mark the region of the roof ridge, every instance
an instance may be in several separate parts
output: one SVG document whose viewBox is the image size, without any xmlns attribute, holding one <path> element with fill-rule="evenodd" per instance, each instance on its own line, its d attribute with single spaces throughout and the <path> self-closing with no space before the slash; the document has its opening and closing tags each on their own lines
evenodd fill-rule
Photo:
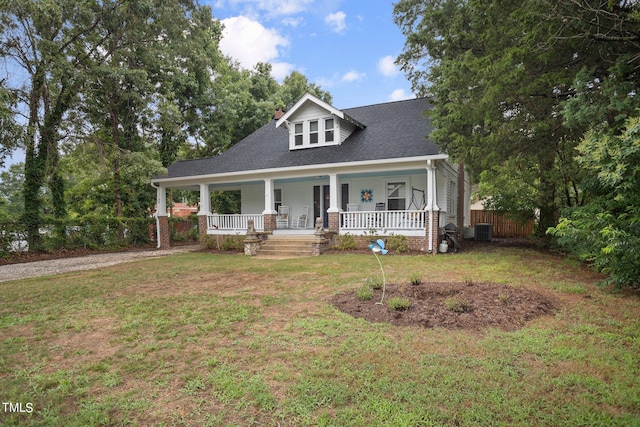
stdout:
<svg viewBox="0 0 640 427">
<path fill-rule="evenodd" d="M 380 102 L 372 104 L 357 106 L 353 107 L 341 108 L 341 110 L 351 110 L 360 108 L 364 108 L 377 106 L 384 105 L 394 104 L 398 103 L 416 101 L 425 100 L 429 101 L 430 99 L 429 97 L 425 96 L 423 97 L 414 97 L 414 98 L 398 100 L 394 101 Z"/>
</svg>

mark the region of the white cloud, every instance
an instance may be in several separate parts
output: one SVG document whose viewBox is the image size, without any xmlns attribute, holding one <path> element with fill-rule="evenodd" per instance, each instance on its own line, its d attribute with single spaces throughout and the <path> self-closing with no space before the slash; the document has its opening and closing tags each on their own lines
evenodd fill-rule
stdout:
<svg viewBox="0 0 640 427">
<path fill-rule="evenodd" d="M 278 81 L 281 82 L 295 69 L 294 65 L 289 63 L 283 62 L 271 62 L 272 67 L 272 71 L 271 75 Z"/>
<path fill-rule="evenodd" d="M 346 28 L 346 15 L 343 11 L 339 11 L 332 14 L 327 15 L 324 20 L 326 24 L 327 24 L 331 27 L 332 31 L 338 33 L 342 33 Z"/>
<path fill-rule="evenodd" d="M 266 28 L 257 21 L 251 19 L 244 16 L 239 16 L 221 20 L 224 25 L 223 37 L 220 43 L 220 48 L 223 53 L 231 57 L 239 62 L 241 66 L 247 69 L 252 69 L 257 62 L 268 62 L 273 65 L 274 77 L 276 77 L 276 67 L 280 73 L 287 67 L 294 68 L 290 64 L 280 63 L 273 61 L 279 57 L 279 48 L 283 48 L 289 45 L 289 40 L 280 35 L 277 30 Z"/>
<path fill-rule="evenodd" d="M 295 28 L 301 25 L 304 21 L 305 20 L 301 17 L 293 18 L 295 17 L 284 17 L 281 22 L 283 25 Z"/>
<path fill-rule="evenodd" d="M 266 12 L 266 15 L 272 17 L 291 15 L 307 11 L 314 1 L 315 0 L 229 0 L 228 2 L 231 6 L 243 9 L 243 14 L 254 16 L 259 12 Z M 218 8 L 223 8 L 225 1 L 217 1 Z"/>
<path fill-rule="evenodd" d="M 345 74 L 342 78 L 341 80 L 344 82 L 352 82 L 364 79 L 366 75 L 365 73 L 361 73 L 354 70 L 351 70 Z"/>
<path fill-rule="evenodd" d="M 394 101 L 399 101 L 404 100 L 411 99 L 415 98 L 415 95 L 406 92 L 405 89 L 397 89 L 393 91 L 389 97 L 389 101 L 393 102 Z"/>
<path fill-rule="evenodd" d="M 394 62 L 394 57 L 390 55 L 381 58 L 378 62 L 377 67 L 379 72 L 385 76 L 390 77 L 397 75 L 400 71 Z"/>
</svg>

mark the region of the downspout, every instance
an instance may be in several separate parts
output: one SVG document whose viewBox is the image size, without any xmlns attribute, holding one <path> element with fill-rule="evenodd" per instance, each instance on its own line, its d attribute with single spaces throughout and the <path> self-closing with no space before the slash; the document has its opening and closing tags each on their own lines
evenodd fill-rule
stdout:
<svg viewBox="0 0 640 427">
<path fill-rule="evenodd" d="M 433 253 L 433 187 L 432 164 L 432 160 L 428 159 L 427 162 L 427 170 L 428 174 L 427 179 L 428 186 L 427 191 L 428 202 L 427 206 L 429 211 L 429 220 L 428 243 L 428 253 L 431 254 Z"/>
<path fill-rule="evenodd" d="M 159 249 L 161 244 L 160 239 L 160 227 L 159 218 L 157 214 L 157 207 L 155 212 L 154 215 L 156 222 L 156 231 L 157 249 Z M 151 182 L 150 181 L 150 185 L 157 191 L 159 187 L 153 184 L 155 183 Z"/>
</svg>

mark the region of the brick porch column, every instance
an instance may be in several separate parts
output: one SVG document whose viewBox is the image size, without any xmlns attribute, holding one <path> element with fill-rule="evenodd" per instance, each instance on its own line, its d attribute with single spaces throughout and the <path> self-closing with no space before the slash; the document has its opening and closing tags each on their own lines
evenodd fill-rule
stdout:
<svg viewBox="0 0 640 427">
<path fill-rule="evenodd" d="M 267 213 L 269 214 L 263 214 L 264 222 L 264 231 L 267 232 L 271 232 L 276 229 L 276 220 L 277 214 L 271 213 Z"/>
<path fill-rule="evenodd" d="M 171 247 L 170 242 L 170 236 L 169 219 L 168 215 L 158 215 L 158 220 L 157 224 L 159 229 L 159 249 L 168 249 Z"/>
<path fill-rule="evenodd" d="M 438 254 L 439 238 L 439 211 L 433 211 L 433 215 L 432 222 L 433 226 L 432 249 L 433 247 L 432 254 Z M 428 242 L 429 236 L 429 231 L 428 216 L 427 221 L 426 239 Z"/>
<path fill-rule="evenodd" d="M 198 215 L 198 234 L 200 238 L 202 238 L 207 235 L 208 223 L 208 216 L 206 215 Z"/>
<path fill-rule="evenodd" d="M 339 212 L 328 212 L 328 220 L 329 226 L 328 228 L 330 232 L 333 232 L 338 233 L 339 231 Z"/>
</svg>

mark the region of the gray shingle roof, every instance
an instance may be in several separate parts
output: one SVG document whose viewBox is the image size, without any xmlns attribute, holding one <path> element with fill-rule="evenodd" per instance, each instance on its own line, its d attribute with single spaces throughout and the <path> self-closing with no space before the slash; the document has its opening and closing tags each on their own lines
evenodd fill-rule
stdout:
<svg viewBox="0 0 640 427">
<path fill-rule="evenodd" d="M 344 163 L 361 161 L 424 156 L 441 154 L 441 150 L 429 141 L 426 136 L 432 129 L 429 118 L 423 112 L 431 107 L 426 99 L 414 99 L 409 100 L 345 109 L 344 112 L 365 125 L 366 129 L 357 129 L 340 145 L 295 150 L 289 151 L 288 129 L 282 127 L 276 128 L 273 120 L 216 157 L 179 161 L 169 166 L 167 177 L 172 178 L 288 167 L 319 164 Z"/>
</svg>

